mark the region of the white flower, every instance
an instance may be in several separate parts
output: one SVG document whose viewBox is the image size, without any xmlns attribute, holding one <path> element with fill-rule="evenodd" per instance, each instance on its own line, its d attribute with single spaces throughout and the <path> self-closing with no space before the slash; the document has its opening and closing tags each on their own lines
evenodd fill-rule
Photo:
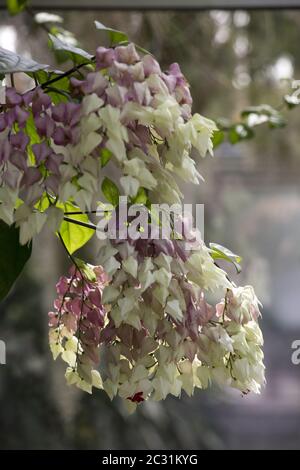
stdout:
<svg viewBox="0 0 300 470">
<path fill-rule="evenodd" d="M 93 94 L 85 96 L 82 101 L 82 113 L 84 116 L 88 116 L 89 114 L 99 110 L 103 105 L 105 102 L 94 93 Z"/>
<path fill-rule="evenodd" d="M 133 177 L 128 175 L 129 176 L 124 176 L 120 178 L 120 183 L 123 189 L 126 196 L 135 197 L 137 194 L 140 184 L 138 180 L 137 179 Z"/>
<path fill-rule="evenodd" d="M 222 346 L 226 351 L 233 353 L 234 351 L 232 338 L 229 336 L 227 332 L 222 325 L 218 325 L 214 327 L 205 328 L 205 332 L 206 336 Z"/>
<path fill-rule="evenodd" d="M 172 277 L 172 273 L 169 271 L 168 271 L 163 267 L 154 272 L 154 279 L 160 284 L 166 287 L 168 287 L 170 283 Z"/>
<path fill-rule="evenodd" d="M 215 122 L 200 115 L 196 113 L 192 117 L 188 122 L 185 127 L 185 136 L 191 143 L 199 152 L 202 157 L 204 157 L 208 151 L 211 155 L 213 152 L 213 147 L 211 139 L 213 135 L 213 132 L 217 130 Z"/>
<path fill-rule="evenodd" d="M 157 184 L 156 180 L 151 173 L 147 168 L 144 162 L 137 158 L 130 159 L 132 160 L 124 162 L 124 172 L 129 175 L 137 179 L 142 187 L 146 188 L 151 190 L 155 188 Z"/>
<path fill-rule="evenodd" d="M 201 246 L 203 247 L 191 255 L 185 264 L 185 267 L 189 270 L 188 277 L 189 280 L 195 283 L 204 289 L 209 290 L 215 290 L 219 288 L 226 288 L 230 289 L 232 285 L 228 279 L 226 273 L 221 269 L 215 265 L 213 260 L 209 254 L 207 247 Z"/>
<path fill-rule="evenodd" d="M 24 204 L 16 210 L 15 217 L 16 224 L 20 229 L 20 242 L 23 246 L 30 241 L 35 235 L 39 234 L 47 220 L 47 214 L 38 211 L 34 211 L 30 208 Z"/>
<path fill-rule="evenodd" d="M 201 175 L 197 170 L 195 165 L 195 161 L 187 155 L 183 155 L 182 161 L 181 162 L 181 166 L 172 166 L 170 169 L 176 174 L 181 177 L 184 181 L 189 182 L 193 182 L 191 183 L 198 184 L 200 179 L 203 181 L 203 177 Z"/>
<path fill-rule="evenodd" d="M 92 386 L 97 388 L 99 389 L 103 389 L 103 382 L 100 374 L 97 370 L 93 369 L 91 372 L 92 376 Z"/>
<path fill-rule="evenodd" d="M 205 389 L 209 388 L 208 387 L 211 383 L 211 372 L 209 368 L 205 366 L 199 366 L 197 370 L 197 375 L 201 385 L 201 388 Z"/>
<path fill-rule="evenodd" d="M 0 188 L 0 219 L 2 220 L 9 225 L 12 225 L 14 221 L 14 216 L 15 202 L 17 198 L 18 192 L 17 190 L 9 188 L 10 187 L 6 186 Z"/>
<path fill-rule="evenodd" d="M 119 297 L 120 293 L 119 289 L 111 285 L 107 286 L 106 286 L 103 292 L 102 299 L 103 304 L 109 304 L 113 302 Z"/>
<path fill-rule="evenodd" d="M 163 306 L 164 306 L 169 295 L 169 289 L 162 285 L 158 285 L 153 289 L 152 293 L 155 299 Z"/>
<path fill-rule="evenodd" d="M 226 309 L 225 306 L 225 298 L 218 306 L 218 310 L 220 314 L 226 310 L 226 316 L 231 319 L 238 323 L 242 324 L 246 324 L 252 320 L 257 320 L 260 314 L 259 306 L 261 305 L 256 296 L 254 290 L 252 286 L 246 286 L 244 287 L 233 287 L 227 292 Z"/>
<path fill-rule="evenodd" d="M 180 307 L 179 301 L 176 299 L 172 299 L 168 301 L 165 310 L 165 312 L 171 316 L 175 321 L 182 321 L 183 317 L 183 313 Z"/>
<path fill-rule="evenodd" d="M 131 256 L 124 260 L 123 259 L 122 266 L 125 272 L 130 274 L 135 278 L 137 277 L 138 263 L 136 259 L 132 256 Z"/>
<path fill-rule="evenodd" d="M 128 136 L 126 127 L 122 125 L 121 121 L 121 117 L 120 110 L 111 106 L 112 105 L 108 105 L 99 111 L 99 115 L 102 120 L 104 127 L 106 128 L 109 139 L 107 143 L 107 147 L 114 155 L 118 161 L 122 161 L 127 159 L 125 146 L 124 142 L 128 142 Z"/>
</svg>

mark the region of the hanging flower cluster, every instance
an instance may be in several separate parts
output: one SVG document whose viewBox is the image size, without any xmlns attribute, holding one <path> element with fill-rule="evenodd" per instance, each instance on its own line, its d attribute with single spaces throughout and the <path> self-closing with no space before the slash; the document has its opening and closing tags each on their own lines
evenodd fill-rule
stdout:
<svg viewBox="0 0 300 470">
<path fill-rule="evenodd" d="M 124 399 L 129 409 L 134 410 L 138 403 L 148 399 L 155 400 L 165 399 L 169 393 L 179 397 L 183 389 L 190 397 L 196 387 L 204 389 L 213 381 L 239 389 L 244 393 L 252 392 L 259 393 L 264 380 L 263 354 L 261 348 L 263 341 L 257 321 L 260 314 L 258 301 L 253 290 L 250 286 L 236 288 L 227 278 L 224 272 L 215 265 L 206 246 L 201 241 L 192 254 L 185 251 L 179 240 L 142 239 L 121 241 L 117 239 L 106 243 L 100 250 L 99 260 L 103 268 L 100 287 L 99 277 L 94 279 L 94 284 L 101 293 L 96 302 L 91 302 L 79 293 L 86 283 L 88 292 L 92 292 L 90 281 L 84 281 L 85 275 L 75 277 L 76 294 L 74 299 L 74 278 L 62 278 L 57 287 L 59 298 L 55 301 L 56 313 L 50 313 L 50 344 L 55 358 L 59 353 L 69 365 L 66 372 L 67 381 L 91 393 L 93 386 L 104 389 L 111 399 L 117 395 Z M 208 304 L 205 298 L 206 294 L 222 288 L 226 293 L 225 298 L 215 307 Z M 93 349 L 78 325 L 81 318 L 86 329 L 86 323 L 91 324 L 93 335 Z M 67 313 L 66 320 L 58 321 L 62 311 Z M 101 311 L 100 317 L 95 313 L 95 309 Z M 73 353 L 76 345 L 77 354 Z"/>
<path fill-rule="evenodd" d="M 62 208 L 45 210 L 45 202 L 41 203 L 46 193 L 53 200 L 59 200 L 62 205 L 71 199 L 83 210 L 90 210 L 95 197 L 99 190 L 102 175 L 98 159 L 108 152 L 122 172 L 120 183 L 125 195 L 135 198 L 141 187 L 148 191 L 151 202 L 180 202 L 181 194 L 173 175 L 178 175 L 186 181 L 197 182 L 200 176 L 190 155 L 193 146 L 203 156 L 212 149 L 211 137 L 216 128 L 213 122 L 197 114 L 191 115 L 191 100 L 188 85 L 176 63 L 165 73 L 161 72 L 159 65 L 151 55 L 139 57 L 133 44 L 112 49 L 98 48 L 97 53 L 97 70 L 87 74 L 85 81 L 71 77 L 72 90 L 70 102 L 54 105 L 48 95 L 39 87 L 20 96 L 13 88 L 6 88 L 6 111 L 0 115 L 0 171 L 1 197 L 0 217 L 9 224 L 16 222 L 20 228 L 22 244 L 26 243 L 41 230 L 48 218 L 51 227 L 59 227 L 62 217 Z M 34 126 L 34 136 L 29 139 L 26 126 Z M 15 201 L 19 201 L 17 211 Z"/>
<path fill-rule="evenodd" d="M 215 265 L 209 250 L 201 240 L 188 252 L 179 240 L 158 240 L 150 238 L 107 241 L 100 251 L 98 267 L 74 264 L 69 276 L 61 279 L 57 286 L 58 297 L 50 314 L 50 344 L 55 359 L 59 354 L 68 363 L 67 382 L 90 392 L 93 386 L 103 388 L 111 398 L 118 395 L 131 407 L 147 399 L 162 400 L 169 394 L 179 396 L 183 388 L 190 396 L 196 387 L 205 388 L 213 381 L 239 389 L 245 393 L 249 391 L 259 392 L 264 380 L 262 338 L 258 325 L 259 303 L 251 287 L 238 288 L 229 281 L 225 272 Z M 192 101 L 188 84 L 178 65 L 174 64 L 164 73 L 152 55 L 140 55 L 133 44 L 111 48 L 98 48 L 96 52 L 96 67 L 79 78 L 70 77 L 69 101 L 55 104 L 41 86 L 20 96 L 12 87 L 7 89 L 5 110 L 0 116 L 0 218 L 10 225 L 14 223 L 20 228 L 20 242 L 25 245 L 47 224 L 52 231 L 59 231 L 67 208 L 71 204 L 83 212 L 91 211 L 95 201 L 99 201 L 103 167 L 108 161 L 121 172 L 119 191 L 134 203 L 141 193 L 146 197 L 143 203 L 180 203 L 183 197 L 176 181 L 177 177 L 197 185 L 201 178 L 191 154 L 196 151 L 203 157 L 212 150 L 212 137 L 216 127 L 214 122 L 191 112 Z M 224 299 L 215 307 L 207 304 L 207 293 L 222 290 Z"/>
</svg>

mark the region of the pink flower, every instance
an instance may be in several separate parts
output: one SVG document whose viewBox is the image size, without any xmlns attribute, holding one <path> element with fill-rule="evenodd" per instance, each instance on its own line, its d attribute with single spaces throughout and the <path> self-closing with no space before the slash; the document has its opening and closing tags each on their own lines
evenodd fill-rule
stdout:
<svg viewBox="0 0 300 470">
<path fill-rule="evenodd" d="M 32 149 L 36 159 L 37 164 L 41 164 L 43 162 L 50 156 L 52 152 L 48 145 L 47 146 L 46 142 L 41 142 L 43 143 L 39 143 L 32 145 Z"/>
<path fill-rule="evenodd" d="M 134 44 L 130 43 L 129 45 L 116 47 L 115 52 L 115 56 L 117 61 L 130 65 L 134 64 L 135 63 L 140 60 L 139 54 L 137 52 L 135 48 Z"/>
<path fill-rule="evenodd" d="M 33 167 L 28 167 L 30 168 L 27 168 L 22 178 L 21 182 L 21 186 L 29 187 L 36 183 L 40 181 L 42 177 L 42 175 L 38 169 Z"/>
<path fill-rule="evenodd" d="M 55 124 L 52 118 L 51 118 L 47 115 L 43 115 L 45 116 L 37 116 L 34 118 L 36 127 L 38 132 L 41 137 L 44 137 L 51 138 L 55 130 Z"/>
<path fill-rule="evenodd" d="M 18 93 L 16 92 L 15 88 L 6 87 L 6 101 L 7 105 L 12 106 L 14 106 L 22 104 L 22 96 Z"/>
<path fill-rule="evenodd" d="M 105 68 L 110 67 L 115 59 L 116 54 L 114 49 L 108 49 L 104 47 L 98 47 L 96 51 L 96 63 L 98 68 L 101 69 Z"/>
<path fill-rule="evenodd" d="M 15 112 L 16 120 L 18 123 L 20 127 L 24 127 L 30 115 L 28 111 L 26 111 L 19 106 L 16 106 L 15 108 Z"/>
<path fill-rule="evenodd" d="M 144 72 L 146 77 L 150 76 L 152 74 L 156 74 L 160 75 L 161 73 L 161 69 L 159 63 L 155 60 L 153 56 L 149 55 L 145 55 L 142 59 L 142 61 L 144 68 Z"/>
<path fill-rule="evenodd" d="M 12 145 L 13 146 L 19 150 L 24 153 L 29 143 L 29 137 L 22 131 L 20 131 L 15 134 L 12 134 L 10 137 L 10 141 Z"/>
</svg>

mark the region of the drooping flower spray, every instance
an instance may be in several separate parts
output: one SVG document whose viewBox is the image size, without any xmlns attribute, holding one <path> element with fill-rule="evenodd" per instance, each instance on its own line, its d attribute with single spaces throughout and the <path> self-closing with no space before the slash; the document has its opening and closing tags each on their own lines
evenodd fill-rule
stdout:
<svg viewBox="0 0 300 470">
<path fill-rule="evenodd" d="M 97 267 L 86 265 L 72 257 L 73 265 L 68 276 L 62 277 L 57 285 L 57 298 L 50 316 L 50 346 L 55 359 L 59 354 L 68 364 L 66 376 L 68 382 L 90 392 L 93 386 L 104 389 L 110 397 L 120 396 L 131 410 L 144 400 L 163 400 L 169 394 L 180 396 L 183 389 L 190 396 L 196 387 L 204 389 L 213 382 L 239 389 L 244 393 L 251 391 L 258 393 L 265 380 L 262 349 L 263 339 L 257 321 L 260 314 L 258 301 L 251 287 L 236 287 L 215 263 L 209 249 L 201 239 L 189 250 L 185 250 L 184 239 L 157 240 L 149 238 L 106 240 L 99 251 Z M 20 96 L 13 88 L 7 89 L 7 106 L 0 118 L 0 218 L 8 224 L 16 224 L 20 229 L 20 239 L 23 244 L 29 242 L 47 224 L 51 230 L 59 232 L 70 207 L 84 213 L 92 211 L 103 180 L 103 167 L 116 168 L 120 175 L 117 185 L 108 182 L 108 192 L 126 196 L 131 204 L 141 204 L 148 208 L 152 203 L 181 204 L 183 196 L 178 185 L 178 178 L 197 185 L 201 179 L 194 158 L 196 151 L 202 158 L 213 149 L 212 138 L 217 126 L 214 122 L 198 114 L 192 114 L 192 100 L 188 84 L 178 65 L 174 63 L 165 73 L 152 55 L 139 54 L 133 44 L 96 50 L 96 68 L 70 79 L 69 100 L 55 103 L 41 86 Z M 209 305 L 206 294 L 221 290 L 224 294 L 217 305 Z M 28 124 L 35 128 L 34 138 L 28 138 L 26 131 Z"/>
</svg>

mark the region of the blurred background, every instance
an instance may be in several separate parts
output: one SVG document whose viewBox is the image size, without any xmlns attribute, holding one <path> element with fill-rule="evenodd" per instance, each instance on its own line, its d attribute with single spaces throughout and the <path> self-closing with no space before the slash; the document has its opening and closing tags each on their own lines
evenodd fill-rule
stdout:
<svg viewBox="0 0 300 470">
<path fill-rule="evenodd" d="M 118 401 L 111 402 L 102 392 L 95 392 L 92 397 L 65 386 L 64 365 L 53 361 L 48 348 L 48 325 L 47 312 L 51 309 L 58 277 L 68 269 L 68 261 L 55 238 L 43 233 L 35 243 L 33 257 L 9 297 L 0 307 L 0 338 L 7 344 L 7 365 L 0 365 L 0 449 L 248 449 L 300 449 L 300 367 L 291 363 L 291 343 L 300 337 L 300 112 L 296 109 L 287 113 L 288 126 L 280 130 L 259 129 L 254 139 L 235 146 L 225 143 L 219 147 L 214 157 L 199 161 L 199 169 L 206 181 L 199 187 L 185 187 L 186 202 L 205 203 L 205 240 L 223 244 L 243 257 L 243 271 L 237 280 L 240 285 L 253 284 L 264 306 L 262 326 L 265 337 L 265 348 L 268 383 L 262 395 L 242 397 L 238 392 L 216 389 L 205 392 L 198 391 L 192 399 L 185 396 L 180 400 L 171 398 L 162 403 L 150 403 L 140 406 L 136 414 L 128 417 Z M 93 28 L 95 18 L 107 25 L 127 32 L 130 38 L 155 54 L 164 67 L 176 60 L 189 80 L 194 100 L 194 111 L 214 119 L 224 117 L 234 121 L 245 106 L 266 103 L 278 106 L 287 90 L 285 79 L 300 78 L 300 52 L 299 43 L 300 11 L 282 11 L 138 12 L 60 12 L 64 19 L 64 27 L 74 33 L 83 47 L 92 53 L 104 38 Z M 47 34 L 41 27 L 37 27 L 28 13 L 12 18 L 1 10 L 0 23 L 0 46 L 32 57 L 39 61 L 59 67 L 47 47 Z M 92 262 L 95 244 L 85 253 Z"/>
</svg>

